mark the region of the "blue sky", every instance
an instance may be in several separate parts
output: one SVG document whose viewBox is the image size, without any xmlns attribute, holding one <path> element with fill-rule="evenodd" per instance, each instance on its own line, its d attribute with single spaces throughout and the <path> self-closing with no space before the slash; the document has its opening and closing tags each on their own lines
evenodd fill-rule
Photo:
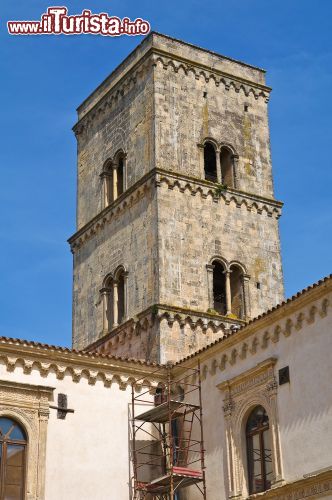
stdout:
<svg viewBox="0 0 332 500">
<path fill-rule="evenodd" d="M 12 19 L 38 19 L 50 4 L 42 1 L 3 0 L 0 7 L 1 101 L 0 263 L 0 335 L 25 338 L 57 344 L 71 345 L 71 305 L 72 257 L 66 240 L 75 231 L 76 141 L 71 129 L 76 120 L 76 107 L 140 41 L 141 37 L 110 38 L 97 36 L 10 37 L 6 31 L 6 21 Z M 86 1 L 59 2 L 67 6 L 70 14 L 78 14 L 84 8 L 130 18 L 142 17 L 150 21 L 153 29 L 235 58 L 267 69 L 267 83 L 273 87 L 269 109 L 276 198 L 286 203 L 280 225 L 286 292 L 289 296 L 331 272 L 332 215 L 331 206 L 332 163 L 331 159 L 332 73 L 332 3 L 328 0 L 313 2 L 302 0 L 264 0 L 173 1 Z"/>
</svg>

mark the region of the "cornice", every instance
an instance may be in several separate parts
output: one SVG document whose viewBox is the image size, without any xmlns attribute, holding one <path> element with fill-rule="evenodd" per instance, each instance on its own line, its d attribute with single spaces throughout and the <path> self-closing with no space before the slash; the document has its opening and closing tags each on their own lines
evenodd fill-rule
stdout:
<svg viewBox="0 0 332 500">
<path fill-rule="evenodd" d="M 290 482 L 285 482 L 282 486 L 275 487 L 262 493 L 250 495 L 247 500 L 273 499 L 274 500 L 295 500 L 307 498 L 309 499 L 324 498 L 330 498 L 332 493 L 332 468 L 328 469 L 328 470 Z"/>
<path fill-rule="evenodd" d="M 174 187 L 178 187 L 181 192 L 189 190 L 192 195 L 200 194 L 204 198 L 211 196 L 216 203 L 220 199 L 224 200 L 225 204 L 229 205 L 232 200 L 239 209 L 244 202 L 249 212 L 255 207 L 258 213 L 265 211 L 269 215 L 276 213 L 280 214 L 280 210 L 283 206 L 283 202 L 271 198 L 229 187 L 221 194 L 216 194 L 216 189 L 218 186 L 216 183 L 195 177 L 186 175 L 175 171 L 156 168 L 155 170 L 157 178 L 156 179 L 157 184 L 166 183 L 170 189 L 174 189 Z M 206 191 L 201 190 L 205 187 Z"/>
<path fill-rule="evenodd" d="M 230 390 L 235 391 L 236 394 L 242 392 L 242 386 L 245 386 L 248 381 L 256 380 L 262 373 L 267 373 L 269 369 L 274 367 L 277 362 L 277 357 L 271 357 L 259 363 L 253 368 L 248 370 L 244 373 L 228 379 L 221 383 L 216 386 L 219 389 L 223 391 Z"/>
<path fill-rule="evenodd" d="M 213 375 L 217 370 L 224 371 L 228 364 L 233 365 L 238 361 L 255 354 L 259 349 L 264 350 L 272 343 L 278 343 L 282 337 L 286 338 L 301 331 L 306 325 L 311 325 L 319 318 L 326 318 L 331 302 L 327 295 L 332 289 L 332 274 L 330 276 L 309 287 L 277 307 L 254 320 L 233 334 L 231 330 L 219 340 L 176 363 L 173 367 L 174 373 L 196 365 L 199 358 L 202 368 L 202 377 L 206 377 L 208 372 Z M 157 380 L 163 381 L 163 365 L 139 360 L 122 358 L 117 356 L 81 351 L 23 340 L 4 337 L 0 337 L 0 360 L 5 364 L 7 371 L 12 372 L 18 367 L 23 368 L 23 373 L 30 374 L 33 369 L 37 369 L 42 377 L 47 377 L 49 373 L 55 373 L 57 379 L 61 380 L 67 375 L 71 376 L 74 382 L 78 382 L 83 378 L 87 379 L 90 385 L 94 385 L 97 381 L 101 381 L 105 387 L 109 387 L 115 383 L 123 390 L 129 385 L 134 384 L 138 391 L 142 385 L 152 388 Z M 291 319 L 289 315 L 297 313 L 295 317 Z M 143 380 L 141 384 L 136 384 L 136 380 Z M 156 374 L 156 368 L 159 372 L 158 378 Z"/>
<path fill-rule="evenodd" d="M 55 388 L 50 386 L 38 385 L 27 383 L 18 382 L 5 380 L 0 380 L 0 389 L 8 389 L 14 391 L 20 390 L 20 391 L 35 395 L 38 394 L 43 394 L 47 397 L 52 394 Z"/>
<path fill-rule="evenodd" d="M 76 122 L 72 128 L 76 136 L 78 136 L 87 130 L 88 127 L 97 119 L 99 119 L 116 106 L 128 92 L 133 87 L 137 84 L 138 80 L 143 76 L 148 69 L 152 69 L 155 63 L 151 58 L 151 49 L 149 49 L 132 67 L 128 68 L 115 84 L 101 96 L 99 100 Z M 85 103 L 87 103 L 89 98 L 87 98 L 78 109 Z M 93 94 L 89 97 L 92 98 Z"/>
<path fill-rule="evenodd" d="M 251 69 L 255 70 L 259 72 L 266 73 L 266 70 L 260 67 L 247 63 L 243 61 L 226 56 L 218 52 L 207 49 L 196 44 L 191 43 L 165 34 L 157 31 L 151 31 L 149 35 L 146 38 L 150 36 L 156 35 L 159 37 L 163 38 L 180 43 L 182 45 L 188 46 L 205 53 L 208 53 L 221 59 L 229 61 Z"/>
<path fill-rule="evenodd" d="M 282 202 L 273 199 L 231 188 L 220 194 L 216 194 L 217 185 L 215 183 L 169 170 L 154 168 L 128 189 L 116 200 L 94 217 L 68 239 L 73 253 L 98 232 L 103 229 L 106 224 L 110 222 L 145 196 L 148 190 L 154 187 L 160 187 L 165 184 L 171 190 L 178 188 L 180 192 L 189 193 L 193 196 L 199 195 L 204 199 L 209 197 L 216 203 L 222 203 L 226 206 L 233 204 L 237 208 L 242 209 L 243 206 L 248 212 L 279 218 L 281 214 Z"/>
<path fill-rule="evenodd" d="M 286 338 L 300 331 L 307 325 L 311 325 L 319 318 L 325 318 L 332 301 L 327 296 L 332 290 L 332 275 L 317 284 L 312 286 L 255 319 L 235 332 L 232 332 L 176 363 L 176 366 L 185 368 L 196 364 L 199 357 L 201 363 L 207 362 L 210 366 L 210 373 L 214 374 L 217 369 L 224 371 L 228 364 L 232 366 L 237 362 L 255 354 L 260 350 L 265 350 L 270 344 L 279 342 L 282 337 Z M 206 364 L 203 372 L 207 373 L 209 369 L 207 364 Z M 296 315 L 292 320 L 290 315 Z"/>
<path fill-rule="evenodd" d="M 79 383 L 83 378 L 88 380 L 89 385 L 95 385 L 96 381 L 101 381 L 105 387 L 110 387 L 115 383 L 124 391 L 128 385 L 134 384 L 138 391 L 141 386 L 152 387 L 156 381 L 163 379 L 160 375 L 156 376 L 156 370 L 162 367 L 156 363 L 152 363 L 131 359 L 127 359 L 115 356 L 79 351 L 15 339 L 1 337 L 0 342 L 0 359 L 5 365 L 8 372 L 14 372 L 18 367 L 22 368 L 24 374 L 30 374 L 34 369 L 38 370 L 41 376 L 46 378 L 51 373 L 55 373 L 57 379 L 63 380 L 65 376 L 70 376 L 74 382 Z M 138 384 L 136 380 L 144 381 Z"/>
<path fill-rule="evenodd" d="M 192 72 L 196 79 L 204 78 L 207 84 L 211 80 L 213 80 L 216 86 L 223 85 L 226 91 L 232 89 L 238 93 L 241 89 L 247 97 L 251 94 L 257 99 L 262 96 L 268 103 L 270 93 L 272 89 L 266 85 L 234 75 L 230 73 L 222 71 L 191 59 L 184 58 L 158 48 L 153 48 L 149 50 L 156 56 L 156 62 L 161 62 L 164 69 L 172 68 L 175 73 L 177 73 L 181 67 L 187 77 Z M 174 61 L 179 64 L 174 66 Z"/>
<path fill-rule="evenodd" d="M 72 253 L 98 232 L 103 229 L 105 225 L 111 222 L 115 218 L 132 206 L 145 197 L 146 192 L 154 185 L 154 170 L 151 170 L 138 181 L 130 187 L 118 198 L 94 217 L 68 239 Z"/>
<path fill-rule="evenodd" d="M 251 93 L 256 100 L 261 97 L 268 103 L 270 93 L 272 89 L 267 86 L 251 80 L 222 71 L 191 59 L 185 58 L 153 46 L 152 45 L 134 65 L 124 69 L 124 73 L 114 85 L 102 95 L 98 101 L 83 115 L 73 127 L 75 135 L 79 135 L 97 118 L 104 115 L 108 110 L 116 105 L 119 99 L 122 99 L 129 89 L 135 86 L 140 76 L 144 74 L 147 69 L 155 67 L 160 62 L 164 70 L 172 69 L 177 74 L 181 67 L 185 76 L 192 74 L 198 80 L 202 77 L 207 83 L 212 79 L 217 87 L 223 85 L 226 91 L 233 90 L 237 93 L 243 91 L 244 95 L 249 96 Z M 92 94 L 78 107 L 79 111 L 88 100 L 94 96 Z"/>
<path fill-rule="evenodd" d="M 146 309 L 101 337 L 85 348 L 85 352 L 103 352 L 100 349 L 110 347 L 112 343 L 119 344 L 124 344 L 134 336 L 151 329 L 156 323 L 160 324 L 165 319 L 171 328 L 176 321 L 181 327 L 188 323 L 193 330 L 199 327 L 205 332 L 210 327 L 214 333 L 220 331 L 223 335 L 227 335 L 235 326 L 237 328 L 245 324 L 245 320 L 231 318 L 217 314 L 212 314 L 204 311 L 200 311 L 163 304 L 156 304 Z"/>
</svg>

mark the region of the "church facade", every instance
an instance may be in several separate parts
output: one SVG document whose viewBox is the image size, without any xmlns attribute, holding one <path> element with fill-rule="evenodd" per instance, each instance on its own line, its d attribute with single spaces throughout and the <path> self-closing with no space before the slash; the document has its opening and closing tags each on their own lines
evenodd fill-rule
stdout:
<svg viewBox="0 0 332 500">
<path fill-rule="evenodd" d="M 69 239 L 74 261 L 73 300 L 73 349 L 64 348 L 9 338 L 0 338 L 0 499 L 134 500 L 169 499 L 175 500 L 267 498 L 279 499 L 332 498 L 332 486 L 331 305 L 332 277 L 328 277 L 284 302 L 278 221 L 283 203 L 274 199 L 267 108 L 270 90 L 266 85 L 263 70 L 157 33 L 151 33 L 78 108 L 78 121 L 74 128 L 78 144 L 77 232 Z"/>
</svg>

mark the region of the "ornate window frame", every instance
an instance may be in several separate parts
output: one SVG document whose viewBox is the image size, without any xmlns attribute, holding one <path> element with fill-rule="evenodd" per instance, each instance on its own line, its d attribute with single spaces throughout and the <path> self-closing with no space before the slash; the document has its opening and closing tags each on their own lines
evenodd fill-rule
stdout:
<svg viewBox="0 0 332 500">
<path fill-rule="evenodd" d="M 246 267 L 240 262 L 236 260 L 233 260 L 229 262 L 223 257 L 219 255 L 214 255 L 206 265 L 207 275 L 208 299 L 209 308 L 214 309 L 213 279 L 214 267 L 214 262 L 219 262 L 224 268 L 225 278 L 226 304 L 226 312 L 225 316 L 232 316 L 232 303 L 231 280 L 231 274 L 234 267 L 240 268 L 242 275 L 242 286 L 243 308 L 243 317 L 237 319 L 248 320 L 250 317 L 250 295 L 249 286 L 250 276 L 247 272 Z"/>
<path fill-rule="evenodd" d="M 260 405 L 264 407 L 268 415 L 271 433 L 273 476 L 272 488 L 280 486 L 284 483 L 282 468 L 282 461 L 280 445 L 279 424 L 277 401 L 278 384 L 275 374 L 275 366 L 277 358 L 271 357 L 252 368 L 237 376 L 222 383 L 217 386 L 225 395 L 223 408 L 224 412 L 226 437 L 229 492 L 229 499 L 240 499 L 245 498 L 249 495 L 248 490 L 247 453 L 245 428 L 248 416 L 255 406 Z"/>
<path fill-rule="evenodd" d="M 22 425 L 27 435 L 25 489 L 25 498 L 29 500 L 43 499 L 45 495 L 45 475 L 47 426 L 49 415 L 49 404 L 54 388 L 46 386 L 41 386 L 9 381 L 0 380 L 0 416 L 6 416 L 12 418 Z"/>
<path fill-rule="evenodd" d="M 102 182 L 102 208 L 104 209 L 110 205 L 120 197 L 127 189 L 127 153 L 123 149 L 119 149 L 112 158 L 109 158 L 104 162 L 102 171 L 100 175 Z M 122 187 L 121 189 L 122 193 L 118 194 L 119 189 L 118 182 L 118 170 L 121 159 L 122 161 L 123 170 L 122 173 Z"/>
<path fill-rule="evenodd" d="M 119 265 L 113 273 L 107 274 L 103 281 L 102 287 L 100 290 L 103 314 L 102 327 L 101 335 L 105 335 L 118 326 L 128 320 L 128 274 L 127 268 L 123 265 Z M 118 311 L 118 286 L 120 277 L 123 277 L 124 292 L 123 303 L 123 317 L 121 322 L 119 324 Z M 107 315 L 107 310 L 111 302 L 112 310 L 112 322 L 109 321 L 109 317 Z"/>
</svg>

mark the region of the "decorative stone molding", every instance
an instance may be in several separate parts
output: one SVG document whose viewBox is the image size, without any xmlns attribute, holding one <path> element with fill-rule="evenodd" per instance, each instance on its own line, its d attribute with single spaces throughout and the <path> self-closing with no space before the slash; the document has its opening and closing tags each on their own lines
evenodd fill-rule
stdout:
<svg viewBox="0 0 332 500">
<path fill-rule="evenodd" d="M 181 342 L 186 342 L 186 347 L 182 346 L 187 352 L 194 351 L 208 344 L 212 341 L 230 334 L 233 328 L 237 328 L 245 323 L 244 321 L 206 312 L 192 310 L 159 304 L 151 307 L 137 316 L 124 323 L 99 339 L 87 348 L 88 352 L 107 353 L 121 355 L 128 352 L 129 343 L 136 346 L 131 354 L 133 357 L 149 359 L 149 356 L 154 356 L 152 342 L 157 343 L 167 336 L 170 350 L 174 333 L 179 342 L 178 331 L 182 332 L 181 336 Z M 182 351 L 177 343 L 177 351 L 171 359 L 178 360 Z"/>
<path fill-rule="evenodd" d="M 273 474 L 273 487 L 283 484 L 277 403 L 277 392 L 278 386 L 274 371 L 277 358 L 269 358 L 246 372 L 222 383 L 217 386 L 225 395 L 223 408 L 224 412 L 226 432 L 226 441 L 228 460 L 228 469 L 230 489 L 229 498 L 244 498 L 248 496 L 247 477 L 247 460 L 245 428 L 247 417 L 252 409 L 258 405 L 262 405 L 268 413 L 271 436 L 271 443 Z"/>
<path fill-rule="evenodd" d="M 206 83 L 213 81 L 217 87 L 223 86 L 226 91 L 242 92 L 247 97 L 251 96 L 255 99 L 263 98 L 265 102 L 268 102 L 271 88 L 265 85 L 255 82 L 200 64 L 196 61 L 184 59 L 168 53 L 152 46 L 137 63 L 134 67 L 128 68 L 118 82 L 116 83 L 103 95 L 97 101 L 90 109 L 83 103 L 87 108 L 83 117 L 74 125 L 73 130 L 76 136 L 86 132 L 88 128 L 94 125 L 117 106 L 133 87 L 140 83 L 146 73 L 156 68 L 161 68 L 166 71 L 170 70 L 176 73 L 181 73 L 182 76 L 191 77 L 197 80 L 201 79 Z M 80 113 L 83 109 L 83 104 L 79 108 Z"/>
<path fill-rule="evenodd" d="M 170 190 L 177 188 L 184 193 L 189 193 L 193 196 L 199 195 L 204 199 L 211 197 L 213 202 L 231 206 L 264 216 L 280 218 L 281 214 L 282 203 L 278 201 L 247 193 L 231 188 L 220 195 L 216 195 L 216 185 L 212 182 L 197 178 L 186 176 L 176 172 L 168 171 L 161 169 L 152 169 L 137 182 L 126 190 L 123 194 L 98 214 L 88 223 L 68 239 L 71 249 L 73 253 L 77 250 L 87 241 L 93 237 L 107 225 L 142 199 L 150 192 L 154 186 L 158 188 L 164 185 Z"/>
<path fill-rule="evenodd" d="M 106 225 L 112 222 L 132 207 L 141 200 L 145 198 L 154 184 L 153 178 L 153 172 L 152 171 L 128 189 L 113 202 L 105 208 L 87 224 L 84 226 L 68 240 L 71 247 L 71 251 L 74 253 L 87 241 L 94 237 L 96 234 L 104 229 Z"/>
<path fill-rule="evenodd" d="M 246 358 L 248 354 L 255 355 L 260 350 L 264 350 L 268 348 L 271 342 L 276 344 L 283 337 L 287 338 L 296 332 L 300 332 L 305 326 L 313 324 L 317 319 L 326 317 L 328 309 L 330 305 L 329 299 L 325 298 L 314 306 L 310 305 L 302 311 L 297 313 L 293 318 L 287 317 L 283 318 L 281 322 L 261 330 L 259 333 L 241 339 L 242 328 L 235 336 L 231 334 L 231 338 L 223 340 L 231 342 L 230 348 L 225 345 L 222 353 L 219 358 L 210 353 L 209 362 L 210 369 L 207 371 L 211 374 L 214 369 L 210 368 L 217 366 L 220 371 L 225 371 L 228 365 L 232 366 L 241 360 Z M 245 327 L 250 334 L 250 324 Z"/>
<path fill-rule="evenodd" d="M 141 82 L 145 75 L 155 66 L 155 62 L 150 53 L 147 53 L 139 62 L 136 67 L 132 68 L 104 95 L 98 100 L 74 126 L 73 129 L 76 137 L 87 133 L 87 131 L 93 127 L 97 126 L 100 121 L 104 120 L 109 113 L 113 111 L 116 107 L 120 105 L 125 96 L 129 93 L 131 89 Z"/>
<path fill-rule="evenodd" d="M 202 79 L 207 84 L 210 80 L 215 83 L 216 87 L 223 86 L 226 91 L 232 90 L 238 93 L 242 91 L 245 96 L 249 96 L 251 95 L 257 100 L 260 96 L 268 103 L 271 88 L 261 84 L 243 79 L 227 73 L 213 69 L 193 61 L 186 61 L 185 59 L 181 59 L 155 50 L 155 53 L 160 53 L 155 58 L 156 63 L 165 70 L 170 70 L 176 73 L 181 73 L 182 76 L 190 76 L 198 80 Z"/>
<path fill-rule="evenodd" d="M 236 208 L 245 208 L 247 211 L 271 217 L 279 218 L 281 214 L 282 203 L 281 202 L 238 190 L 234 188 L 229 188 L 220 194 L 216 194 L 216 184 L 212 182 L 201 179 L 189 177 L 175 172 L 167 171 L 156 169 L 156 183 L 158 187 L 164 184 L 171 190 L 178 188 L 180 192 L 187 192 L 194 196 L 199 195 L 205 199 L 209 197 L 216 203 L 220 203 L 226 205 L 232 205 Z"/>
<path fill-rule="evenodd" d="M 30 374 L 33 370 L 37 370 L 41 376 L 47 378 L 50 373 L 55 373 L 57 380 L 63 380 L 65 376 L 71 377 L 73 382 L 78 383 L 83 379 L 87 380 L 89 385 L 94 385 L 98 382 L 102 382 L 105 387 L 110 387 L 116 384 L 121 390 L 125 390 L 135 382 L 136 378 L 131 375 L 129 370 L 124 369 L 120 373 L 109 371 L 106 369 L 93 369 L 82 366 L 75 366 L 65 363 L 49 361 L 44 362 L 37 359 L 32 361 L 22 356 L 10 356 L 0 352 L 0 362 L 4 363 L 8 372 L 13 372 L 19 367 L 23 368 L 24 374 Z M 153 388 L 155 384 L 154 379 L 150 379 L 147 371 L 145 381 L 141 384 L 135 384 L 137 390 L 141 390 L 142 386 Z M 141 379 L 141 375 L 137 378 Z"/>
<path fill-rule="evenodd" d="M 51 374 L 61 381 L 66 377 L 70 378 L 75 384 L 86 380 L 90 386 L 99 383 L 108 388 L 115 386 L 122 390 L 126 390 L 128 386 L 135 385 L 135 390 L 139 391 L 144 387 L 154 390 L 154 386 L 165 379 L 155 371 L 163 367 L 157 363 L 133 359 L 123 358 L 113 355 L 92 353 L 54 346 L 16 339 L 0 337 L 0 364 L 4 365 L 9 372 L 19 371 L 27 376 L 35 371 L 45 379 Z"/>
<path fill-rule="evenodd" d="M 28 437 L 26 467 L 26 496 L 27 500 L 40 500 L 44 499 L 45 482 L 46 448 L 47 425 L 49 413 L 49 403 L 54 389 L 50 387 L 5 381 L 0 380 L 0 416 L 5 416 L 10 417 L 16 420 L 22 425 L 26 432 Z"/>
<path fill-rule="evenodd" d="M 263 493 L 252 495 L 248 498 L 251 500 L 256 499 L 290 500 L 309 499 L 326 498 L 327 499 L 332 497 L 332 469 L 303 478 L 293 482 L 287 483 L 274 489 L 269 490 Z"/>
</svg>

